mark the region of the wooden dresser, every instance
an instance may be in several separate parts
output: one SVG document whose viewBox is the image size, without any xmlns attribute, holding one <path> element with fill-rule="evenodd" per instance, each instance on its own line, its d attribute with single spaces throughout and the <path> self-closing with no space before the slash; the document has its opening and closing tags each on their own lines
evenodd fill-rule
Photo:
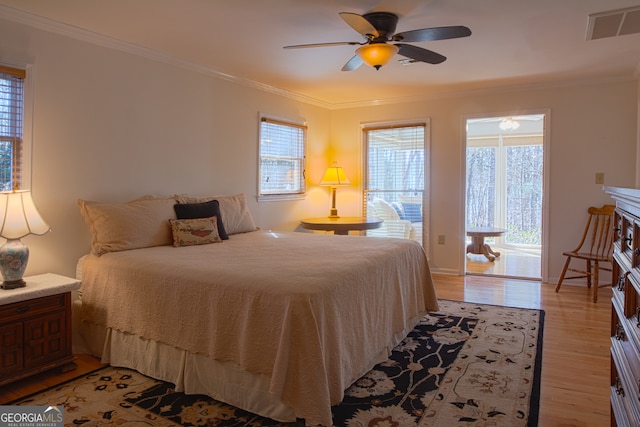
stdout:
<svg viewBox="0 0 640 427">
<path fill-rule="evenodd" d="M 604 187 L 604 191 L 616 201 L 613 266 L 612 278 L 613 292 L 612 303 L 611 340 L 611 426 L 640 426 L 640 190 L 614 187 Z"/>
</svg>

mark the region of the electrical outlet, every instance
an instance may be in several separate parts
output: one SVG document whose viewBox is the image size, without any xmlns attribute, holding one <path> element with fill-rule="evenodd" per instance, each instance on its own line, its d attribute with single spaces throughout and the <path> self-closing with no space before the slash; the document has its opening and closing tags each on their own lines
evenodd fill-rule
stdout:
<svg viewBox="0 0 640 427">
<path fill-rule="evenodd" d="M 595 177 L 595 184 L 604 184 L 604 173 L 602 172 L 596 172 Z"/>
<path fill-rule="evenodd" d="M 440 245 L 444 245 L 445 243 L 445 235 L 438 235 L 437 239 L 437 243 Z"/>
</svg>

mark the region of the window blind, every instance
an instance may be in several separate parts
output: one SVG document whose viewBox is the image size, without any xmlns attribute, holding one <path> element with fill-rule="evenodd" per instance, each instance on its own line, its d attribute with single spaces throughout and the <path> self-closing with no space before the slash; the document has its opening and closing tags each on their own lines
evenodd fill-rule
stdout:
<svg viewBox="0 0 640 427">
<path fill-rule="evenodd" d="M 4 66 L 0 66 L 0 191 L 10 191 L 14 188 L 20 186 L 22 167 L 23 124 L 24 112 L 24 80 L 26 76 L 26 71 Z"/>
<path fill-rule="evenodd" d="M 414 192 L 416 196 L 424 190 L 425 180 L 425 141 L 424 134 L 425 126 L 421 124 L 413 125 L 382 127 L 365 129 L 365 138 L 367 146 L 367 191 L 402 193 L 406 195 Z"/>
<path fill-rule="evenodd" d="M 428 230 L 423 226 L 428 210 L 428 201 L 425 194 L 426 178 L 427 139 L 426 122 L 391 126 L 369 127 L 363 129 L 365 145 L 365 168 L 363 209 L 367 217 L 377 217 L 386 219 L 380 230 L 372 230 L 369 234 L 392 237 L 401 237 L 413 239 L 424 244 L 428 238 Z"/>
<path fill-rule="evenodd" d="M 305 193 L 304 171 L 306 126 L 267 118 L 261 118 L 259 174 L 260 178 L 259 189 L 259 196 L 295 195 Z"/>
</svg>

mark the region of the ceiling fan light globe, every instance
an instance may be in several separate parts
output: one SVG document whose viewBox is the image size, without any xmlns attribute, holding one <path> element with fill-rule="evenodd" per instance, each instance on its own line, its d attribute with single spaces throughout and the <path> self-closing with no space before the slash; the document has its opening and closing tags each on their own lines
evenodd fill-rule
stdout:
<svg viewBox="0 0 640 427">
<path fill-rule="evenodd" d="M 356 53 L 362 60 L 366 64 L 377 69 L 389 62 L 393 56 L 397 53 L 399 49 L 396 45 L 384 43 L 371 43 L 363 46 L 357 49 Z"/>
</svg>

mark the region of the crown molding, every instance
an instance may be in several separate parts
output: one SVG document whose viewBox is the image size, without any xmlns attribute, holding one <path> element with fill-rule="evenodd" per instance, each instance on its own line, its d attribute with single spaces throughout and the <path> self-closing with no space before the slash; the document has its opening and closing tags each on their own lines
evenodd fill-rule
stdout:
<svg viewBox="0 0 640 427">
<path fill-rule="evenodd" d="M 329 109 L 331 108 L 331 104 L 320 100 L 251 80 L 238 77 L 221 72 L 213 68 L 187 61 L 159 51 L 117 39 L 37 15 L 15 9 L 4 5 L 0 5 L 0 19 L 11 21 L 45 31 L 61 35 L 89 43 L 135 55 L 158 62 L 164 63 L 192 71 L 208 75 L 238 84 L 310 104 Z"/>
<path fill-rule="evenodd" d="M 633 73 L 600 76 L 580 79 L 573 78 L 569 78 L 547 81 L 503 85 L 497 84 L 490 85 L 480 88 L 453 89 L 441 90 L 436 92 L 421 94 L 409 97 L 382 99 L 331 104 L 331 110 L 368 107 L 372 106 L 391 105 L 431 101 L 464 97 L 516 93 L 514 92 L 532 91 L 553 89 L 567 87 L 573 87 L 631 81 L 640 79 L 640 65 Z"/>
<path fill-rule="evenodd" d="M 634 80 L 640 79 L 640 62 L 632 74 L 608 76 L 580 79 L 567 79 L 525 84 L 512 84 L 508 85 L 492 84 L 483 88 L 469 89 L 449 89 L 427 94 L 423 94 L 407 97 L 378 99 L 338 103 L 331 103 L 255 81 L 231 75 L 212 68 L 181 59 L 171 55 L 80 28 L 9 7 L 4 5 L 0 5 L 0 19 L 7 20 L 104 47 L 120 51 L 218 78 L 244 86 L 285 97 L 300 102 L 331 110 L 335 110 L 421 102 L 460 97 L 479 96 L 487 94 L 506 93 L 564 87 L 571 87 Z"/>
</svg>

